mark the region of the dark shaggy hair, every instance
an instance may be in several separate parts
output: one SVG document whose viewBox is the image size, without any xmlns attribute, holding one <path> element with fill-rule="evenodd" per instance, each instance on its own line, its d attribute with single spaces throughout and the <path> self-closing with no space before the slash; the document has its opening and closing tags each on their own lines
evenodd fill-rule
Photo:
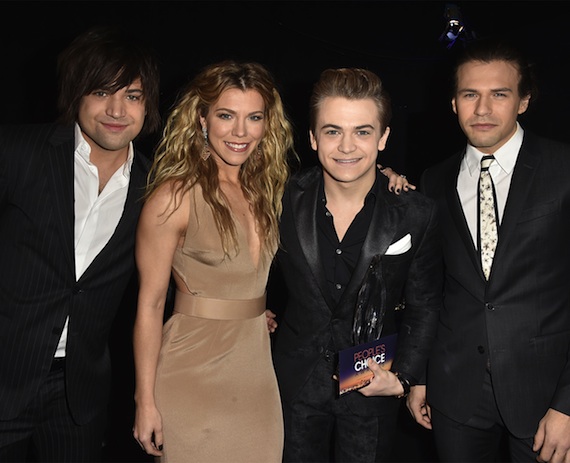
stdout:
<svg viewBox="0 0 570 463">
<path fill-rule="evenodd" d="M 60 112 L 60 123 L 73 124 L 77 119 L 81 99 L 95 90 L 102 89 L 113 93 L 129 85 L 137 78 L 141 78 L 146 115 L 145 121 L 141 134 L 153 133 L 161 127 L 161 119 L 159 111 L 159 69 L 153 51 L 142 42 L 137 42 L 132 35 L 116 27 L 108 26 L 96 26 L 79 36 L 59 55 L 57 66 L 59 86 L 58 108 Z"/>
</svg>

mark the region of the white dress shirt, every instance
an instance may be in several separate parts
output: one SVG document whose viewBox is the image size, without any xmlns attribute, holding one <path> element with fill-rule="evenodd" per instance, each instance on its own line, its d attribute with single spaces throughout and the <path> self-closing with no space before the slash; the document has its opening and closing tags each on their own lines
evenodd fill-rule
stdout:
<svg viewBox="0 0 570 463">
<path fill-rule="evenodd" d="M 484 154 L 468 143 L 465 155 L 462 161 L 457 181 L 457 190 L 463 210 L 475 247 L 477 249 L 478 203 L 478 184 L 480 173 L 480 163 Z M 500 148 L 494 154 L 496 161 L 491 164 L 489 171 L 495 187 L 499 217 L 499 224 L 501 223 L 507 199 L 513 172 L 522 143 L 524 131 L 517 121 L 517 129 L 514 135 Z"/>
<path fill-rule="evenodd" d="M 74 176 L 74 199 L 75 221 L 74 238 L 76 282 L 108 242 L 114 232 L 123 212 L 128 190 L 130 175 L 134 154 L 133 146 L 130 142 L 127 161 L 114 173 L 105 186 L 99 194 L 99 177 L 97 167 L 90 162 L 90 156 L 91 148 L 84 138 L 77 123 L 75 129 Z M 55 357 L 65 357 L 65 351 L 69 318 L 67 318 L 58 346 Z"/>
</svg>

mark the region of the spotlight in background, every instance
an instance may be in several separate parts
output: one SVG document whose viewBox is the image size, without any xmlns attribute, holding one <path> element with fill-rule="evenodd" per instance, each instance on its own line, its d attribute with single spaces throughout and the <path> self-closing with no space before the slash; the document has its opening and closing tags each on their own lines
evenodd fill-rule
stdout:
<svg viewBox="0 0 570 463">
<path fill-rule="evenodd" d="M 460 8 L 456 5 L 451 3 L 446 3 L 444 10 L 444 17 L 446 21 L 446 25 L 444 30 L 439 39 L 440 42 L 448 49 L 452 48 L 458 40 L 465 41 L 471 40 L 473 37 L 473 33 L 466 28 Z"/>
</svg>

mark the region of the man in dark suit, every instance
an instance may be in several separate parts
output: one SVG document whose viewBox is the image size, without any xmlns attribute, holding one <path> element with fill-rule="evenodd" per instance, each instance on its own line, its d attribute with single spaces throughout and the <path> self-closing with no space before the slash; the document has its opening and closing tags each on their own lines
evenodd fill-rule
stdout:
<svg viewBox="0 0 570 463">
<path fill-rule="evenodd" d="M 62 54 L 59 61 L 61 123 L 31 126 L 7 126 L 0 129 L 0 323 L 0 461 L 26 461 L 29 445 L 38 461 L 100 461 L 111 369 L 107 344 L 112 322 L 134 268 L 134 235 L 150 161 L 134 149 L 132 141 L 144 130 L 148 132 L 157 129 L 160 123 L 158 108 L 159 77 L 157 64 L 149 51 L 114 29 L 95 28 L 78 37 Z"/>
<path fill-rule="evenodd" d="M 288 302 L 276 333 L 274 359 L 284 409 L 285 431 L 284 462 L 364 462 L 387 461 L 390 455 L 400 401 L 395 396 L 401 397 L 422 378 L 441 302 L 441 264 L 434 203 L 415 191 L 399 196 L 388 191 L 388 181 L 376 167 L 378 152 L 385 148 L 390 129 L 390 100 L 378 76 L 363 69 L 333 69 L 323 72 L 312 93 L 310 135 L 312 148 L 317 151 L 320 165 L 294 176 L 290 181 L 284 197 L 281 225 L 281 247 L 276 258 L 288 290 Z M 339 383 L 335 380 L 338 351 L 354 345 L 352 334 L 358 295 L 370 266 L 377 275 L 376 286 L 367 287 L 378 296 L 372 303 L 377 306 L 383 336 L 400 333 L 391 372 L 378 368 L 369 386 L 339 396 Z M 396 310 L 404 299 L 406 305 L 399 318 Z"/>
<path fill-rule="evenodd" d="M 459 462 L 495 461 L 502 437 L 506 437 L 511 461 L 549 461 L 568 461 L 570 444 L 570 291 L 567 286 L 570 270 L 570 183 L 570 147 L 532 134 L 518 123 L 518 116 L 526 111 L 534 91 L 531 69 L 523 55 L 510 45 L 492 40 L 482 40 L 469 45 L 459 57 L 455 71 L 455 89 L 451 104 L 468 141 L 465 149 L 425 172 L 421 181 L 421 190 L 437 202 L 443 241 L 445 271 L 444 298 L 437 335 L 429 362 L 426 404 L 425 389 L 416 387 L 408 399 L 408 407 L 418 422 L 433 431 L 439 456 L 442 461 Z M 478 185 L 481 158 L 494 155 L 494 161 L 488 169 L 493 181 L 498 238 L 489 275 L 484 274 L 479 248 L 488 255 L 491 248 L 479 245 L 478 235 L 485 236 L 478 223 Z"/>
</svg>

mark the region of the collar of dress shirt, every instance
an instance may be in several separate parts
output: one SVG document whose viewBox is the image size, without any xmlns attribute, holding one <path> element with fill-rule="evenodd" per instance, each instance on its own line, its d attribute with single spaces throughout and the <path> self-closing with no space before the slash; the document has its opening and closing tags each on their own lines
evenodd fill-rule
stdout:
<svg viewBox="0 0 570 463">
<path fill-rule="evenodd" d="M 87 141 L 86 141 L 78 124 L 75 122 L 75 153 L 85 160 L 84 161 L 90 165 L 90 156 L 91 148 Z M 128 179 L 130 178 L 130 172 L 132 164 L 134 157 L 134 147 L 132 142 L 129 143 L 128 155 L 127 160 L 123 166 L 123 176 Z"/>
<path fill-rule="evenodd" d="M 494 154 L 496 161 L 496 163 L 505 173 L 510 174 L 514 168 L 523 140 L 524 131 L 520 124 L 517 121 L 517 130 L 509 140 L 500 148 Z M 471 176 L 479 176 L 480 172 L 480 163 L 484 153 L 468 143 L 464 160 Z"/>
</svg>

